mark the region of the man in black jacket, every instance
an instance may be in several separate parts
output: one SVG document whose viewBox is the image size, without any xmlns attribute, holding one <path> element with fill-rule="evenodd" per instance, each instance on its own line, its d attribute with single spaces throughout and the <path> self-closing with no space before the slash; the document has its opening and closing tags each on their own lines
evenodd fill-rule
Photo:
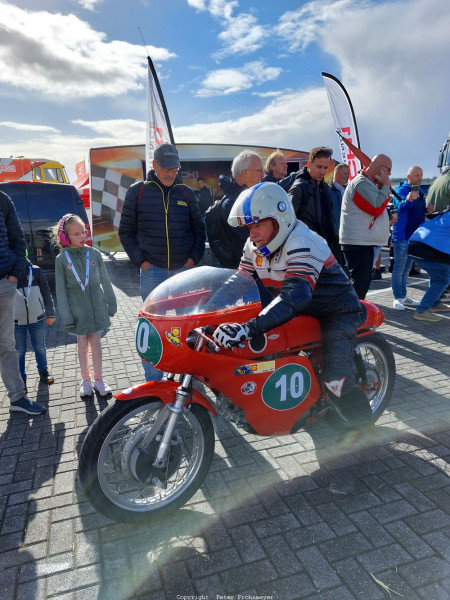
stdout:
<svg viewBox="0 0 450 600">
<path fill-rule="evenodd" d="M 261 181 L 262 182 L 271 182 L 276 183 L 282 187 L 286 191 L 291 187 L 296 177 L 297 173 L 293 172 L 288 175 L 287 174 L 288 167 L 286 159 L 280 149 L 277 149 L 268 156 L 265 166 L 265 174 Z"/>
<path fill-rule="evenodd" d="M 345 263 L 333 222 L 333 211 L 329 188 L 324 179 L 331 162 L 332 150 L 326 147 L 315 147 L 310 152 L 307 165 L 300 170 L 289 192 L 292 196 L 293 205 L 297 218 L 301 220 L 311 229 L 325 239 L 338 262 L 344 267 Z"/>
<path fill-rule="evenodd" d="M 14 325 L 14 306 L 18 279 L 26 267 L 25 251 L 26 247 L 24 234 L 14 206 L 9 196 L 0 191 L 0 367 L 2 379 L 10 398 L 10 412 L 23 412 L 32 416 L 44 413 L 47 409 L 42 404 L 30 401 L 24 393 L 24 383 L 20 374 L 18 356 L 15 346 Z"/>
<path fill-rule="evenodd" d="M 205 246 L 205 230 L 201 217 L 196 194 L 177 177 L 180 165 L 177 149 L 172 144 L 164 143 L 155 150 L 152 170 L 148 173 L 146 181 L 135 183 L 128 189 L 123 206 L 119 228 L 119 236 L 124 249 L 134 265 L 140 268 L 140 280 L 141 294 L 143 301 L 155 287 L 171 276 L 187 268 L 191 268 L 201 260 Z M 160 379 L 163 374 L 148 363 L 143 363 L 147 381 Z"/>
<path fill-rule="evenodd" d="M 217 257 L 222 267 L 229 268 L 237 268 L 239 264 L 243 248 L 248 235 L 245 230 L 231 227 L 228 223 L 228 217 L 236 199 L 242 191 L 258 183 L 263 175 L 263 170 L 261 158 L 254 152 L 245 149 L 234 158 L 231 169 L 232 175 L 231 179 L 224 175 L 220 175 L 219 180 L 219 185 L 224 194 L 224 197 L 221 204 L 221 219 L 225 235 L 233 241 L 233 253 L 225 259 L 222 257 Z"/>
<path fill-rule="evenodd" d="M 205 181 L 203 177 L 197 177 L 198 190 L 196 192 L 198 200 L 199 207 L 203 222 L 204 222 L 204 215 L 206 211 L 211 205 L 213 202 L 213 196 L 210 189 L 205 185 Z"/>
</svg>

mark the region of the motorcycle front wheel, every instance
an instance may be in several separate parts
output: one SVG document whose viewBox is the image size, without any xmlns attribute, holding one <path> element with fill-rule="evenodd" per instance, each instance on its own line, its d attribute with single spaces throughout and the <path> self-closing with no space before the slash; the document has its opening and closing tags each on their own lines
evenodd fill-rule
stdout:
<svg viewBox="0 0 450 600">
<path fill-rule="evenodd" d="M 153 426 L 163 406 L 162 401 L 157 398 L 144 398 L 123 402 L 116 402 L 108 406 L 92 424 L 82 444 L 79 462 L 79 477 L 84 493 L 94 508 L 112 520 L 123 522 L 142 522 L 157 514 L 165 514 L 185 504 L 199 488 L 209 469 L 214 453 L 214 431 L 210 415 L 204 407 L 195 404 L 183 409 L 172 436 L 167 465 L 157 469 L 153 464 L 165 425 L 164 423 L 148 446 L 143 448 L 141 443 Z"/>
<path fill-rule="evenodd" d="M 396 371 L 394 355 L 388 343 L 382 335 L 375 333 L 358 340 L 356 348 L 355 360 L 358 380 L 361 388 L 366 395 L 370 403 L 374 422 L 379 418 L 386 408 L 391 398 L 394 388 Z"/>
</svg>

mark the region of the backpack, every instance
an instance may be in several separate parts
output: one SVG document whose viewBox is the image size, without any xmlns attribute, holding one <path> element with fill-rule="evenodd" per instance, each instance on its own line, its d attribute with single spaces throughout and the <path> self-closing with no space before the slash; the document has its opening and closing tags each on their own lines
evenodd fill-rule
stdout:
<svg viewBox="0 0 450 600">
<path fill-rule="evenodd" d="M 240 261 L 241 255 L 241 251 L 237 257 L 236 238 L 233 234 L 231 226 L 222 219 L 222 204 L 225 197 L 215 201 L 205 212 L 205 223 L 209 245 L 215 256 L 223 268 L 236 268 Z"/>
</svg>

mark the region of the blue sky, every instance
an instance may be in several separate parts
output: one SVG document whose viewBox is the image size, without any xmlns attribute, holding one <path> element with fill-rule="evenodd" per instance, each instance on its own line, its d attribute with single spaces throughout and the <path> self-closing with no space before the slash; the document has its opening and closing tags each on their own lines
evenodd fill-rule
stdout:
<svg viewBox="0 0 450 600">
<path fill-rule="evenodd" d="M 403 177 L 411 164 L 422 165 L 426 177 L 435 177 L 438 151 L 450 129 L 448 59 L 450 55 L 450 3 L 446 0 L 324 0 L 307 2 L 299 0 L 257 0 L 39 0 L 0 0 L 2 19 L 0 26 L 0 157 L 25 156 L 53 158 L 65 164 L 71 180 L 75 179 L 74 165 L 88 156 L 90 147 L 144 143 L 146 110 L 146 53 L 139 31 L 140 27 L 159 75 L 176 142 L 206 142 L 269 145 L 305 150 L 318 145 L 329 145 L 338 159 L 338 143 L 320 71 L 332 73 L 343 82 L 351 96 L 357 119 L 362 149 L 370 156 L 382 151 L 393 158 L 393 176 Z"/>
</svg>

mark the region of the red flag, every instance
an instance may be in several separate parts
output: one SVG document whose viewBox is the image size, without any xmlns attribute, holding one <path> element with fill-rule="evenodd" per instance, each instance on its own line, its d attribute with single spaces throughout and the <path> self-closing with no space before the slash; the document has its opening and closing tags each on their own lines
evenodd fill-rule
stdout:
<svg viewBox="0 0 450 600">
<path fill-rule="evenodd" d="M 338 130 L 337 133 L 342 140 L 359 160 L 362 166 L 366 168 L 371 164 L 371 160 L 362 150 L 357 147 L 348 139 L 341 135 L 341 134 Z"/>
<path fill-rule="evenodd" d="M 338 134 L 345 143 L 354 154 L 359 160 L 364 168 L 366 168 L 371 164 L 371 159 L 364 153 L 358 148 L 352 144 L 349 140 L 345 138 L 337 131 Z M 396 197 L 398 201 L 403 201 L 398 194 L 394 191 L 392 187 L 390 189 L 392 195 Z M 383 211 L 389 199 L 389 198 L 388 198 L 381 208 Z M 360 206 L 358 207 L 365 210 Z M 365 212 L 369 212 L 367 209 Z"/>
</svg>

